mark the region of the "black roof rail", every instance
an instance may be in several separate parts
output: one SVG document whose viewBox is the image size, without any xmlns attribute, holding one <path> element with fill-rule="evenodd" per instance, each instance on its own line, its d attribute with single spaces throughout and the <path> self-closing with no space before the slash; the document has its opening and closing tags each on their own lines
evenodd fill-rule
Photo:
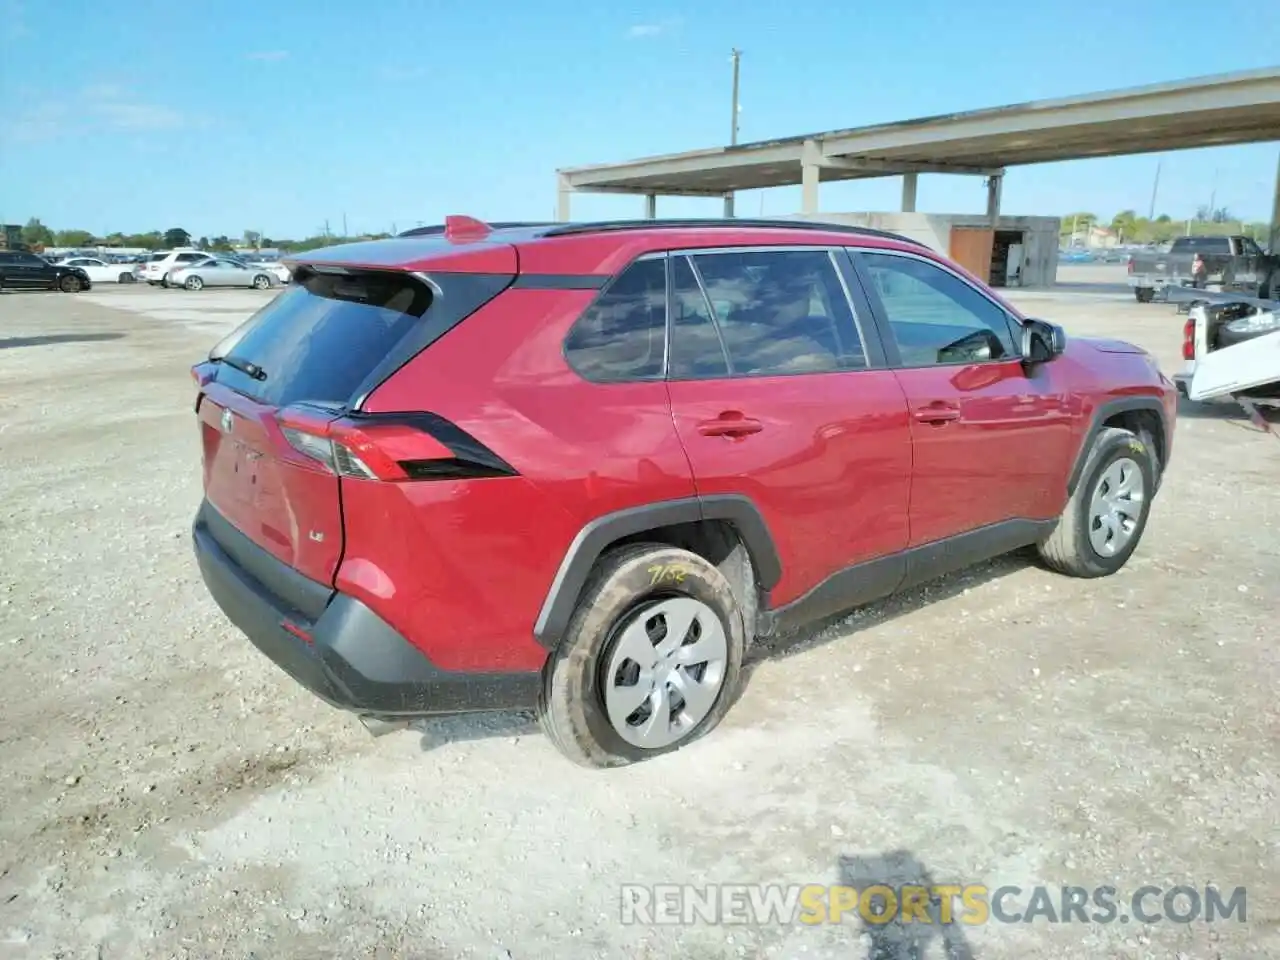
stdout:
<svg viewBox="0 0 1280 960">
<path fill-rule="evenodd" d="M 395 234 L 397 238 L 418 237 L 444 234 L 446 227 L 445 223 L 419 227 Z M 491 230 L 534 228 L 553 226 L 554 223 L 545 221 L 529 222 L 519 221 L 521 222 L 495 222 L 486 224 Z"/>
<path fill-rule="evenodd" d="M 798 219 L 696 218 L 692 219 L 646 219 L 554 224 L 540 234 L 545 237 L 566 236 L 590 233 L 653 229 L 763 228 L 845 233 L 893 240 L 924 248 L 928 246 L 921 241 L 894 232 L 853 225 Z"/>
</svg>

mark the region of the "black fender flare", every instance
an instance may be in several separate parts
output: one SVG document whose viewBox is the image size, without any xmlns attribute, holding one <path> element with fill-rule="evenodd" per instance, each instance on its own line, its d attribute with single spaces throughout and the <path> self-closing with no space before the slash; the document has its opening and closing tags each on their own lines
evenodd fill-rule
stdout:
<svg viewBox="0 0 1280 960">
<path fill-rule="evenodd" d="M 751 499 L 741 495 L 711 495 L 658 502 L 625 509 L 598 517 L 584 526 L 571 543 L 552 583 L 534 626 L 534 637 L 548 649 L 554 648 L 565 631 L 592 569 L 600 555 L 616 542 L 643 532 L 671 525 L 709 520 L 727 520 L 735 526 L 752 560 L 759 587 L 767 592 L 781 577 L 781 562 L 775 543 L 762 515 Z"/>
<path fill-rule="evenodd" d="M 1095 438 L 1105 422 L 1118 414 L 1136 411 L 1147 411 L 1155 413 L 1161 421 L 1163 432 L 1163 449 L 1157 452 L 1160 459 L 1160 476 L 1164 475 L 1168 463 L 1172 437 L 1167 415 L 1161 400 L 1153 396 L 1133 396 L 1109 400 L 1099 405 L 1093 412 L 1089 425 L 1078 450 L 1068 479 L 1067 490 L 1068 497 L 1073 495 L 1078 485 Z"/>
</svg>

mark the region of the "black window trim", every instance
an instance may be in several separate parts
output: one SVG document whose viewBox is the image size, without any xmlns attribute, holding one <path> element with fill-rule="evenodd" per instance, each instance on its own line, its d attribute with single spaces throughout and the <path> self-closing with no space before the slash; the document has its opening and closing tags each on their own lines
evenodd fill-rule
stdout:
<svg viewBox="0 0 1280 960">
<path fill-rule="evenodd" d="M 671 268 L 665 251 L 650 251 L 637 256 L 620 268 L 600 286 L 591 301 L 579 312 L 561 340 L 561 355 L 569 369 L 585 382 L 604 387 L 618 385 L 644 383 L 661 383 L 666 381 L 670 354 L 669 348 L 671 321 Z M 618 378 L 600 379 L 589 376 L 578 368 L 571 360 L 568 345 L 570 336 L 579 323 L 607 296 L 612 288 L 627 272 L 640 263 L 656 260 L 663 260 L 664 308 L 662 344 L 663 354 L 657 375 L 643 377 L 631 376 Z"/>
<path fill-rule="evenodd" d="M 690 382 L 762 379 L 803 376 L 830 376 L 860 373 L 886 365 L 875 338 L 869 340 L 859 314 L 859 306 L 842 268 L 844 248 L 827 244 L 778 244 L 774 243 L 681 248 L 665 251 L 668 258 L 685 257 L 692 269 L 727 362 L 727 374 L 674 379 L 667 371 L 667 379 L 676 382 Z M 802 371 L 759 373 L 734 373 L 731 356 L 724 342 L 717 316 L 696 261 L 697 256 L 734 254 L 748 252 L 794 252 L 824 252 L 829 258 L 843 292 L 863 355 L 863 365 L 826 371 Z M 672 335 L 673 321 L 672 298 L 675 294 L 670 265 L 667 272 L 668 283 L 667 338 L 669 344 Z"/>
<path fill-rule="evenodd" d="M 889 248 L 865 246 L 850 246 L 845 248 L 860 286 L 870 305 L 872 316 L 885 352 L 887 365 L 893 369 L 908 370 L 1020 362 L 1022 320 L 988 293 L 943 261 L 910 252 Z M 889 321 L 888 314 L 871 275 L 869 266 L 863 258 L 863 254 L 884 255 L 919 261 L 941 270 L 966 286 L 989 304 L 1005 318 L 1014 346 L 1014 353 L 1010 356 L 984 361 L 956 361 L 948 363 L 908 364 L 903 361 Z"/>
</svg>

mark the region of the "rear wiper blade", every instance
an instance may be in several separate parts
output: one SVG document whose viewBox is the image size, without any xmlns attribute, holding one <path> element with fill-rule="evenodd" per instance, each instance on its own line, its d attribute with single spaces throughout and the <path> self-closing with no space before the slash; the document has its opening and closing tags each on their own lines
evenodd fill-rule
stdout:
<svg viewBox="0 0 1280 960">
<path fill-rule="evenodd" d="M 266 372 L 258 365 L 250 361 L 243 360 L 228 356 L 216 358 L 215 362 L 223 363 L 246 374 L 255 380 L 262 381 L 267 378 Z"/>
</svg>

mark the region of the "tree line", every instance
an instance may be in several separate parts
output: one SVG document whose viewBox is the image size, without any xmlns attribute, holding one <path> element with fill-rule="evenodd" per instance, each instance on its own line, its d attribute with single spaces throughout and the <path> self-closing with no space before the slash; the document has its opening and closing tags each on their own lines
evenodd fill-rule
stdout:
<svg viewBox="0 0 1280 960">
<path fill-rule="evenodd" d="M 1060 237 L 1065 240 L 1074 235 L 1085 234 L 1093 227 L 1106 227 L 1116 235 L 1120 242 L 1138 244 L 1167 242 L 1182 235 L 1246 235 L 1265 246 L 1269 237 L 1270 227 L 1268 223 L 1246 221 L 1236 217 L 1226 208 L 1200 207 L 1193 218 L 1176 220 L 1165 214 L 1150 218 L 1140 216 L 1133 210 L 1120 211 L 1107 221 L 1090 212 L 1078 212 L 1063 216 L 1060 223 Z"/>
<path fill-rule="evenodd" d="M 91 247 L 140 248 L 154 251 L 178 247 L 193 246 L 213 252 L 229 252 L 235 249 L 238 239 L 240 246 L 256 249 L 307 250 L 358 240 L 387 238 L 390 234 L 365 234 L 349 237 L 326 234 L 296 240 L 270 238 L 257 231 L 247 230 L 235 240 L 225 235 L 195 237 L 183 228 L 174 228 L 131 234 L 116 232 L 100 236 L 86 230 L 74 229 L 54 230 L 33 216 L 22 229 L 22 242 L 34 247 L 86 248 Z"/>
</svg>

